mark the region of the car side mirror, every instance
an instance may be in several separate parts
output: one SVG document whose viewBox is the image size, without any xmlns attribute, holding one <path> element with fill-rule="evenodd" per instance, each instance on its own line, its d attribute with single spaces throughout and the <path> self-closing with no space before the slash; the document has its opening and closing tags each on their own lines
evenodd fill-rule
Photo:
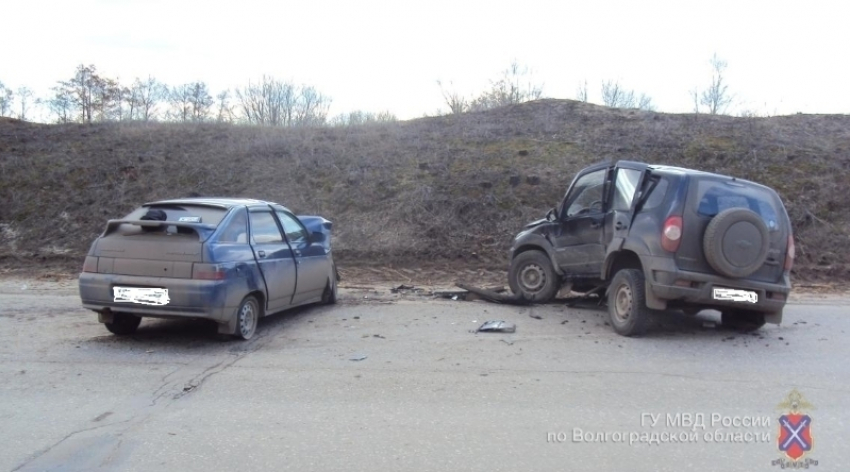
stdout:
<svg viewBox="0 0 850 472">
<path fill-rule="evenodd" d="M 546 220 L 552 222 L 556 221 L 557 217 L 557 212 L 556 208 L 553 207 L 547 212 L 546 216 Z"/>
<path fill-rule="evenodd" d="M 321 243 L 325 241 L 325 234 L 317 231 L 318 232 L 312 232 L 309 239 L 310 243 Z"/>
</svg>

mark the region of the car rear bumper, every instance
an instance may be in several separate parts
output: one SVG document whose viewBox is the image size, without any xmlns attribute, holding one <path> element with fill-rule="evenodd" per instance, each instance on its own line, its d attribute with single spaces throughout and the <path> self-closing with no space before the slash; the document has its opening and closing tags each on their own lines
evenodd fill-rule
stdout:
<svg viewBox="0 0 850 472">
<path fill-rule="evenodd" d="M 79 278 L 79 291 L 83 307 L 100 313 L 119 312 L 130 313 L 144 317 L 179 318 L 200 318 L 223 322 L 229 321 L 237 306 L 228 306 L 228 287 L 226 281 L 219 281 L 137 276 L 91 273 L 82 273 Z M 168 290 L 168 303 L 164 305 L 149 305 L 132 302 L 115 302 L 113 290 L 114 286 L 164 288 Z"/>
<path fill-rule="evenodd" d="M 717 275 L 679 270 L 672 262 L 655 260 L 655 264 L 647 264 L 648 289 L 653 296 L 673 305 L 680 304 L 722 310 L 728 308 L 742 309 L 765 313 L 781 313 L 787 301 L 791 288 L 790 280 L 786 273 L 779 284 L 748 280 L 730 279 Z M 757 294 L 757 302 L 716 300 L 714 296 L 714 288 L 743 290 Z"/>
</svg>

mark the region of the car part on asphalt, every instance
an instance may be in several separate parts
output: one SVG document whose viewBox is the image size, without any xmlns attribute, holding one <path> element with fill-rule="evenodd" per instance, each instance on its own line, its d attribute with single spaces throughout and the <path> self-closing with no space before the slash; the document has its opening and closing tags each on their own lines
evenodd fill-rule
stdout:
<svg viewBox="0 0 850 472">
<path fill-rule="evenodd" d="M 475 332 L 493 332 L 512 333 L 516 331 L 516 325 L 514 324 L 499 320 L 494 320 L 483 323 Z"/>
</svg>

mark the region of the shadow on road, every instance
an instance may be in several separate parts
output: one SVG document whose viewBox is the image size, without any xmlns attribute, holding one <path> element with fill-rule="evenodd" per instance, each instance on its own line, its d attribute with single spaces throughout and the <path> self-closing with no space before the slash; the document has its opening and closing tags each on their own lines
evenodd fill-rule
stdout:
<svg viewBox="0 0 850 472">
<path fill-rule="evenodd" d="M 168 319 L 144 318 L 134 335 L 120 336 L 111 334 L 103 327 L 103 334 L 88 339 L 86 343 L 108 348 L 114 346 L 124 350 L 128 346 L 156 351 L 164 350 L 193 352 L 204 349 L 218 351 L 229 349 L 234 352 L 249 350 L 261 340 L 277 334 L 291 326 L 307 322 L 312 318 L 330 312 L 334 307 L 316 306 L 303 306 L 261 318 L 254 337 L 248 341 L 240 340 L 232 336 L 218 335 L 218 324 L 209 320 L 191 319 Z"/>
</svg>

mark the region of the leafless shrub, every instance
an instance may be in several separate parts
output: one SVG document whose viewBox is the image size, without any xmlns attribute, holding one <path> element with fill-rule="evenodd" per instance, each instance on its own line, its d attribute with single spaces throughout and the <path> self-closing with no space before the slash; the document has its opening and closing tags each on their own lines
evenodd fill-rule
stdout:
<svg viewBox="0 0 850 472">
<path fill-rule="evenodd" d="M 272 77 L 265 76 L 257 83 L 250 83 L 245 87 L 236 91 L 237 100 L 242 119 L 248 123 L 264 126 L 281 126 L 285 127 L 322 125 L 326 122 L 330 99 L 319 92 L 313 87 L 304 85 L 299 86 L 289 82 L 279 80 Z"/>
<path fill-rule="evenodd" d="M 589 99 L 588 88 L 587 81 L 585 80 L 579 84 L 576 94 L 576 99 L 582 102 L 587 103 Z"/>
<path fill-rule="evenodd" d="M 8 116 L 11 112 L 14 96 L 14 92 L 0 81 L 0 116 Z"/>
<path fill-rule="evenodd" d="M 712 69 L 712 77 L 710 85 L 700 93 L 695 89 L 693 92 L 695 104 L 695 112 L 699 113 L 699 105 L 705 106 L 710 115 L 724 114 L 733 101 L 733 97 L 729 91 L 728 86 L 725 81 L 724 73 L 728 65 L 726 61 L 719 58 L 716 52 L 710 61 Z M 695 103 L 698 96 L 699 103 Z"/>
<path fill-rule="evenodd" d="M 490 83 L 490 88 L 472 100 L 469 105 L 469 111 L 482 111 L 513 104 L 517 104 L 532 100 L 536 100 L 542 97 L 543 85 L 535 82 L 532 74 L 527 66 L 521 66 L 514 60 L 507 69 L 503 71 L 501 78 Z"/>
</svg>

